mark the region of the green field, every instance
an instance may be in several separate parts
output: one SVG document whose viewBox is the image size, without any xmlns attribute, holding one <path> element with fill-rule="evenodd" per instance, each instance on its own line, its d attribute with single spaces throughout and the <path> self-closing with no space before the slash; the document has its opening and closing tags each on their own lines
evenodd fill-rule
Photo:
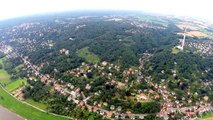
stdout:
<svg viewBox="0 0 213 120">
<path fill-rule="evenodd" d="M 23 85 L 26 85 L 27 83 L 28 82 L 24 79 L 19 79 L 17 80 L 13 82 L 12 82 L 5 87 L 6 90 L 10 92 L 11 92 L 17 89 Z"/>
<path fill-rule="evenodd" d="M 1 95 L 0 103 L 1 105 L 15 113 L 16 113 L 21 116 L 29 120 L 67 120 L 67 119 L 60 117 L 58 117 L 51 115 L 50 114 L 39 111 L 36 109 L 23 103 L 22 103 L 11 96 L 7 93 L 1 88 L 0 89 L 0 97 Z"/>
<path fill-rule="evenodd" d="M 173 49 L 172 47 L 172 53 L 175 54 L 179 53 L 180 51 L 180 50 L 174 47 Z"/>
<path fill-rule="evenodd" d="M 1 69 L 0 70 L 0 83 L 4 85 L 6 85 L 10 83 L 11 82 L 10 77 L 10 76 L 5 70 Z"/>
<path fill-rule="evenodd" d="M 4 65 L 3 64 L 3 61 L 7 58 L 1 58 L 0 60 L 0 64 Z"/>
<path fill-rule="evenodd" d="M 168 21 L 167 21 L 163 19 L 158 17 L 158 18 L 151 16 L 145 15 L 141 17 L 140 16 L 139 20 L 145 22 L 150 22 L 156 24 L 163 25 L 161 26 L 167 27 L 168 25 Z"/>
<path fill-rule="evenodd" d="M 28 99 L 24 102 L 26 102 L 39 108 L 43 110 L 46 110 L 46 105 L 42 104 L 43 103 L 36 102 L 32 99 Z"/>
<path fill-rule="evenodd" d="M 62 117 L 58 117 L 47 113 L 42 112 L 28 105 L 21 102 L 14 98 L 5 91 L 0 86 L 0 105 L 1 105 L 13 112 L 16 113 L 21 116 L 27 119 L 28 120 L 69 120 L 67 119 Z M 10 76 L 5 70 L 1 69 L 0 70 L 0 82 L 2 85 L 6 85 L 5 89 L 9 90 L 7 91 L 12 91 L 14 90 L 24 83 L 27 83 L 27 81 L 23 79 L 18 79 L 18 80 L 13 82 L 10 80 Z M 45 105 L 42 105 L 31 100 L 26 101 L 31 104 L 36 106 L 37 107 L 42 109 L 46 108 Z M 1 63 L 1 58 L 0 61 Z"/>
<path fill-rule="evenodd" d="M 208 113 L 204 113 L 203 116 L 198 120 L 213 120 L 213 112 L 206 112 Z"/>
<path fill-rule="evenodd" d="M 80 57 L 84 58 L 87 62 L 95 64 L 99 62 L 100 62 L 100 58 L 96 55 L 93 53 L 89 52 L 88 47 L 84 47 L 86 48 L 83 48 L 77 51 L 77 55 Z"/>
<path fill-rule="evenodd" d="M 3 64 L 3 59 L 0 59 L 0 64 Z"/>
<path fill-rule="evenodd" d="M 20 71 L 18 70 L 24 66 L 25 65 L 21 64 L 15 67 L 16 72 L 17 71 Z"/>
</svg>

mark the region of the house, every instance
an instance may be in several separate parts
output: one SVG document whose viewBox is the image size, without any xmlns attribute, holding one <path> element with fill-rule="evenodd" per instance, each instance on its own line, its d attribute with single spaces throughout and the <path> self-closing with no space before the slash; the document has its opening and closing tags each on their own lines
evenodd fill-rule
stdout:
<svg viewBox="0 0 213 120">
<path fill-rule="evenodd" d="M 56 91 L 61 91 L 62 87 L 60 84 L 55 84 L 55 87 L 54 87 Z"/>
<path fill-rule="evenodd" d="M 124 87 L 125 85 L 125 84 L 121 82 L 117 82 L 118 87 Z"/>
<path fill-rule="evenodd" d="M 104 106 L 108 106 L 108 103 L 106 102 L 103 103 Z"/>
<path fill-rule="evenodd" d="M 93 112 L 95 112 L 99 109 L 97 107 L 93 107 Z"/>
<path fill-rule="evenodd" d="M 110 107 L 111 110 L 114 110 L 115 108 L 114 104 L 113 106 L 112 104 Z"/>
<path fill-rule="evenodd" d="M 159 99 L 160 97 L 160 95 L 158 94 L 156 94 L 154 95 L 155 99 Z"/>
<path fill-rule="evenodd" d="M 87 107 L 90 113 L 91 112 L 93 111 L 93 107 L 89 105 L 87 105 Z"/>
<path fill-rule="evenodd" d="M 139 115 L 140 120 L 141 119 L 144 119 L 144 115 Z"/>
<path fill-rule="evenodd" d="M 130 119 L 134 120 L 135 118 L 135 116 L 133 115 L 129 115 Z"/>
<path fill-rule="evenodd" d="M 105 114 L 103 110 L 101 110 L 100 113 L 100 115 L 104 115 Z"/>
<path fill-rule="evenodd" d="M 140 93 L 140 94 L 136 96 L 138 100 L 147 100 L 148 98 L 144 93 Z"/>
<path fill-rule="evenodd" d="M 107 118 L 111 118 L 112 114 L 112 112 L 108 111 L 106 113 Z"/>
<path fill-rule="evenodd" d="M 117 110 L 120 111 L 122 110 L 122 107 L 120 106 L 118 106 Z"/>
<path fill-rule="evenodd" d="M 121 119 L 125 119 L 126 117 L 126 115 L 125 114 L 121 114 Z"/>
<path fill-rule="evenodd" d="M 66 99 L 69 101 L 73 100 L 72 99 L 72 97 L 70 96 Z"/>
<path fill-rule="evenodd" d="M 104 60 L 102 63 L 103 66 L 106 66 L 107 64 L 106 60 L 105 62 Z"/>
<path fill-rule="evenodd" d="M 69 55 L 69 50 L 66 50 L 65 53 L 65 55 Z"/>
<path fill-rule="evenodd" d="M 189 98 L 188 103 L 191 103 L 192 101 L 192 99 L 190 99 Z"/>
<path fill-rule="evenodd" d="M 71 93 L 70 93 L 72 97 L 72 98 L 76 98 L 77 94 L 75 93 L 77 92 L 71 91 Z"/>
<path fill-rule="evenodd" d="M 207 101 L 208 101 L 209 97 L 208 96 L 204 96 L 204 100 Z"/>
<path fill-rule="evenodd" d="M 91 86 L 88 84 L 86 84 L 86 88 L 87 90 L 91 89 Z"/>
<path fill-rule="evenodd" d="M 130 111 L 126 111 L 127 114 L 132 114 L 132 112 Z"/>
</svg>

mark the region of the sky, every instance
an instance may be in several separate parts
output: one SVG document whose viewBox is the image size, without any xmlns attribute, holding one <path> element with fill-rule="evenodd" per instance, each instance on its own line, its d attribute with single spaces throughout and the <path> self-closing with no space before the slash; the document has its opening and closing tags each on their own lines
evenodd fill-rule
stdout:
<svg viewBox="0 0 213 120">
<path fill-rule="evenodd" d="M 213 0 L 0 0 L 0 20 L 17 17 L 22 16 L 38 14 L 42 13 L 57 12 L 76 10 L 99 10 L 103 9 L 116 10 L 140 10 L 146 12 L 165 14 L 173 15 L 182 16 L 196 17 L 211 20 L 213 20 L 213 13 L 212 15 L 213 9 Z"/>
</svg>

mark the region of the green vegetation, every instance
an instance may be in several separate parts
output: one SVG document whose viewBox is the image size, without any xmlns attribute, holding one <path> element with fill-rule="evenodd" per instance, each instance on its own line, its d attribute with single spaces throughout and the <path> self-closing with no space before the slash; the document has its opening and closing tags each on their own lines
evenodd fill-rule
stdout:
<svg viewBox="0 0 213 120">
<path fill-rule="evenodd" d="M 10 83 L 11 82 L 10 75 L 7 73 L 8 72 L 2 69 L 0 69 L 0 82 L 1 84 L 6 85 Z"/>
<path fill-rule="evenodd" d="M 87 62 L 95 64 L 99 62 L 100 62 L 100 58 L 96 55 L 95 54 L 90 52 L 88 49 L 88 47 L 84 47 L 86 48 L 83 48 L 77 51 L 77 55 L 80 57 L 84 58 Z"/>
<path fill-rule="evenodd" d="M 7 38 L 4 42 L 12 47 L 19 53 L 24 56 L 28 56 L 29 62 L 40 68 L 40 73 L 47 76 L 55 79 L 54 83 L 63 85 L 63 89 L 69 90 L 73 89 L 68 87 L 68 83 L 72 84 L 75 88 L 80 88 L 77 99 L 82 101 L 83 97 L 83 92 L 86 97 L 92 95 L 92 97 L 88 100 L 88 104 L 93 105 L 96 100 L 97 104 L 103 102 L 108 104 L 100 107 L 109 110 L 111 105 L 114 105 L 115 107 L 122 106 L 121 112 L 131 111 L 133 113 L 156 113 L 160 111 L 163 98 L 158 96 L 159 92 L 153 85 L 150 85 L 144 80 L 150 77 L 153 84 L 157 84 L 170 92 L 174 92 L 177 99 L 175 97 L 171 99 L 172 103 L 176 100 L 183 102 L 183 106 L 194 105 L 198 100 L 200 103 L 204 96 L 209 96 L 208 102 L 213 102 L 212 84 L 204 88 L 205 81 L 211 81 L 213 77 L 213 57 L 203 57 L 198 54 L 194 54 L 192 50 L 185 50 L 182 52 L 174 47 L 180 38 L 177 34 L 180 30 L 173 21 L 166 18 L 146 15 L 126 17 L 121 17 L 122 21 L 112 21 L 107 17 L 94 17 L 83 19 L 67 19 L 61 16 L 57 18 L 58 24 L 55 18 L 45 18 L 40 21 L 35 19 L 30 22 L 38 22 L 41 24 L 29 25 L 33 29 L 25 30 L 17 28 L 16 33 L 10 30 L 10 26 L 6 29 L 2 28 L 0 35 L 7 34 Z M 8 72 L 0 71 L 0 83 L 6 86 L 7 90 L 12 91 L 18 88 L 24 82 L 19 78 L 24 78 L 28 79 L 35 78 L 37 81 L 29 80 L 28 84 L 23 91 L 24 97 L 29 103 L 54 113 L 67 116 L 71 116 L 77 119 L 97 119 L 102 117 L 86 109 L 82 110 L 82 107 L 68 101 L 68 96 L 62 94 L 58 91 L 54 90 L 54 84 L 48 84 L 41 81 L 39 77 L 35 75 L 31 68 L 21 69 L 23 62 L 19 57 L 14 58 L 12 57 L 5 61 L 0 60 L 0 64 L 5 64 L 0 69 L 3 68 Z M 28 43 L 23 41 L 15 40 L 8 42 L 7 39 L 19 38 L 35 39 L 35 42 Z M 147 100 L 139 100 L 140 92 L 148 96 Z M 150 119 L 155 119 L 154 114 L 145 118 Z M 107 65 L 101 65 L 101 61 L 106 61 Z M 192 103 L 187 103 L 188 99 L 192 99 Z M 68 50 L 69 54 L 60 51 Z M 0 58 L 3 58 L 4 56 L 0 54 Z M 151 90 L 156 91 L 151 94 Z M 17 108 L 15 112 L 20 112 Z M 143 68 L 138 69 L 139 65 Z M 184 95 L 185 100 L 181 99 Z M 43 33 L 40 35 L 35 33 Z M 193 93 L 197 93 L 196 97 Z"/>
<path fill-rule="evenodd" d="M 25 65 L 21 64 L 17 66 L 16 65 L 15 69 L 17 72 Z"/>
<path fill-rule="evenodd" d="M 59 117 L 54 116 L 47 113 L 42 112 L 37 110 L 34 108 L 23 103 L 22 103 L 11 96 L 7 93 L 1 88 L 0 89 L 0 97 L 1 95 L 0 103 L 1 105 L 10 110 L 29 120 L 66 120 L 65 118 Z"/>
<path fill-rule="evenodd" d="M 213 35 L 212 31 L 208 31 L 207 29 L 200 29 L 200 31 L 210 36 L 213 36 Z"/>
<path fill-rule="evenodd" d="M 154 17 L 154 16 L 145 15 L 139 18 L 140 21 L 149 22 L 156 24 L 159 24 L 163 26 L 167 27 L 168 23 L 169 22 L 163 19 Z"/>
<path fill-rule="evenodd" d="M 44 104 L 37 102 L 32 99 L 27 99 L 24 101 L 39 108 L 43 110 L 46 110 L 47 106 Z"/>
<path fill-rule="evenodd" d="M 0 64 L 3 64 L 4 58 L 1 58 L 0 60 Z"/>
<path fill-rule="evenodd" d="M 199 120 L 212 120 L 213 118 L 213 112 L 211 111 L 212 112 L 207 112 L 202 115 L 202 118 L 201 116 Z"/>
<path fill-rule="evenodd" d="M 22 86 L 27 84 L 27 81 L 24 79 L 19 79 L 17 80 L 16 80 L 13 82 L 7 85 L 5 88 L 7 90 L 10 92 L 11 92 L 17 89 Z"/>
<path fill-rule="evenodd" d="M 172 49 L 172 53 L 175 54 L 176 54 L 180 52 L 180 50 L 175 47 L 173 48 Z"/>
</svg>

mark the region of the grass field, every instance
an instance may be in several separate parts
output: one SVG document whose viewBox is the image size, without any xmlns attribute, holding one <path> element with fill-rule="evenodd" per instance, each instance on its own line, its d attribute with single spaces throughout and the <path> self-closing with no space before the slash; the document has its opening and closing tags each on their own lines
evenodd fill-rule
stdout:
<svg viewBox="0 0 213 120">
<path fill-rule="evenodd" d="M 46 105 L 42 104 L 43 103 L 36 102 L 32 99 L 28 99 L 24 102 L 26 102 L 39 108 L 43 110 L 46 110 Z"/>
<path fill-rule="evenodd" d="M 86 48 L 83 48 L 77 51 L 77 55 L 80 57 L 84 58 L 87 62 L 95 64 L 99 62 L 100 60 L 100 58 L 96 55 L 93 53 L 89 52 L 88 47 L 84 47 Z"/>
<path fill-rule="evenodd" d="M 24 84 L 27 84 L 27 81 L 24 79 L 19 79 L 17 80 L 13 82 L 12 82 L 5 87 L 6 90 L 10 92 L 11 92 L 17 89 Z"/>
<path fill-rule="evenodd" d="M 157 18 L 152 16 L 147 16 L 145 15 L 139 18 L 140 21 L 148 22 L 151 22 L 157 24 L 159 24 L 165 27 L 169 26 L 168 25 L 168 22 L 167 21 L 160 18 L 155 19 Z"/>
<path fill-rule="evenodd" d="M 0 87 L 0 105 L 1 105 L 6 108 L 15 113 L 27 119 L 28 120 L 69 120 L 67 119 L 62 117 L 58 117 L 47 113 L 42 112 L 32 107 L 21 102 L 14 98 L 6 92 Z M 10 80 L 10 76 L 5 70 L 1 69 L 0 70 L 0 83 L 4 85 L 6 85 L 6 87 L 5 87 L 8 91 L 12 91 L 19 87 L 23 82 L 26 83 L 27 83 L 27 81 L 23 79 L 19 79 L 19 80 L 13 82 Z M 28 100 L 27 102 L 33 105 L 42 109 L 46 108 L 45 106 L 35 102 L 31 100 Z"/>
<path fill-rule="evenodd" d="M 198 120 L 213 120 L 213 111 L 211 112 L 204 113 L 204 115 Z"/>
<path fill-rule="evenodd" d="M 180 51 L 180 50 L 174 47 L 173 49 L 172 47 L 172 53 L 175 54 L 179 53 Z"/>
<path fill-rule="evenodd" d="M 0 64 L 3 64 L 3 59 L 4 58 L 0 59 Z"/>
<path fill-rule="evenodd" d="M 1 58 L 0 60 L 0 64 L 3 64 L 3 61 L 7 58 Z"/>
<path fill-rule="evenodd" d="M 10 83 L 11 82 L 10 77 L 10 76 L 5 70 L 1 69 L 0 70 L 0 83 L 4 85 L 6 85 Z"/>
<path fill-rule="evenodd" d="M 25 65 L 21 64 L 15 67 L 16 72 L 17 71 L 20 71 L 18 70 L 24 66 Z"/>
<path fill-rule="evenodd" d="M 0 103 L 1 105 L 15 113 L 16 113 L 21 116 L 27 119 L 28 120 L 67 120 L 67 119 L 60 117 L 58 117 L 51 115 L 50 114 L 39 111 L 36 109 L 23 103 L 22 103 L 11 96 L 7 93 L 1 88 L 0 89 L 0 95 L 2 98 L 0 99 Z"/>
</svg>

